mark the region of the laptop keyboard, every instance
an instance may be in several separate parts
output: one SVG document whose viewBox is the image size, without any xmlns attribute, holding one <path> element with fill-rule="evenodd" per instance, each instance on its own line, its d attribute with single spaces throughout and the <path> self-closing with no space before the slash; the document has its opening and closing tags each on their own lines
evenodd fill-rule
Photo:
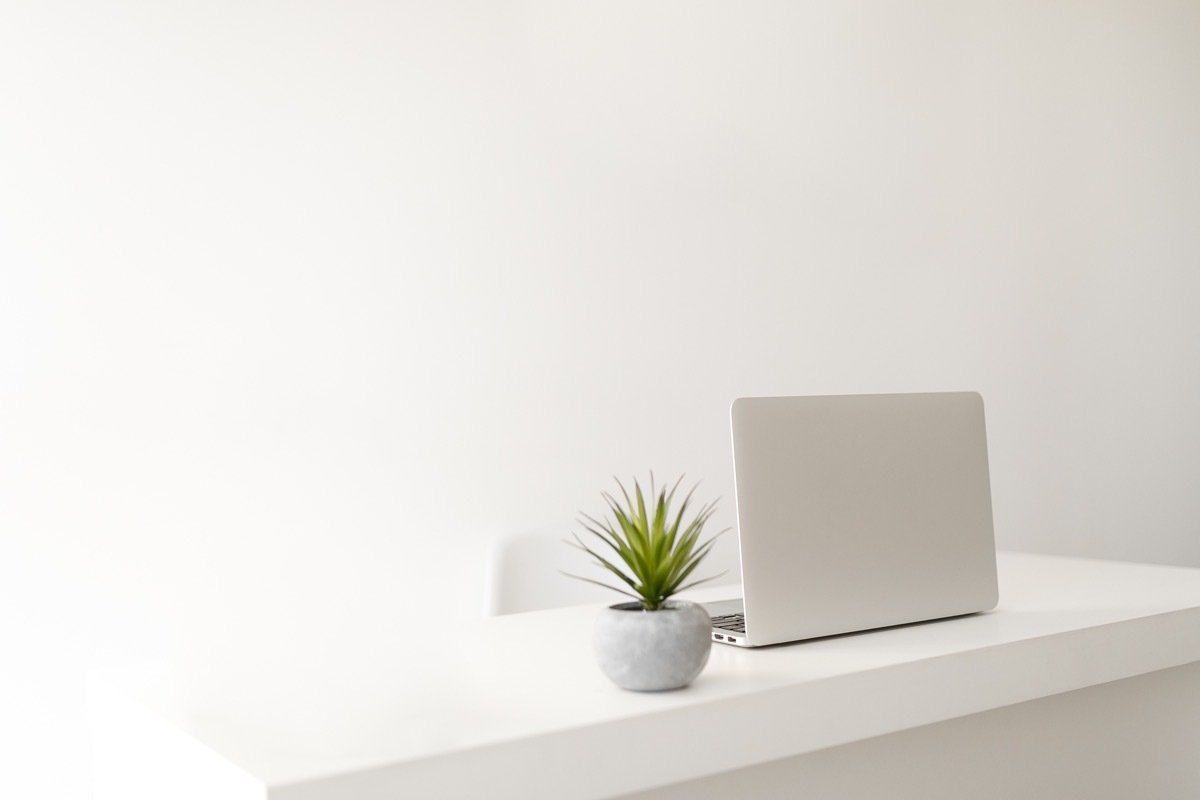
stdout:
<svg viewBox="0 0 1200 800">
<path fill-rule="evenodd" d="M 731 632 L 745 633 L 745 622 L 744 613 L 737 613 L 720 616 L 711 617 L 711 621 L 714 627 Z"/>
</svg>

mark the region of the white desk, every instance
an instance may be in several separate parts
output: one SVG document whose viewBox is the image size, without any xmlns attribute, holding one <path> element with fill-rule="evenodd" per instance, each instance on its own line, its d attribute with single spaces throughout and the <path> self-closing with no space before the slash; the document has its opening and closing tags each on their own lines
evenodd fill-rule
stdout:
<svg viewBox="0 0 1200 800">
<path fill-rule="evenodd" d="M 559 798 L 740 796 L 889 797 L 1200 797 L 1200 587 L 1200 570 L 1001 553 L 999 608 L 986 614 L 757 650 L 715 646 L 706 672 L 687 690 L 661 694 L 623 693 L 598 673 L 590 651 L 590 629 L 597 607 L 579 607 L 483 620 L 434 637 L 386 636 L 376 643 L 339 642 L 335 657 L 284 672 L 226 677 L 218 694 L 176 685 L 169 676 L 126 670 L 93 677 L 90 690 L 97 765 L 97 800 L 185 799 L 374 800 L 385 798 Z"/>
</svg>

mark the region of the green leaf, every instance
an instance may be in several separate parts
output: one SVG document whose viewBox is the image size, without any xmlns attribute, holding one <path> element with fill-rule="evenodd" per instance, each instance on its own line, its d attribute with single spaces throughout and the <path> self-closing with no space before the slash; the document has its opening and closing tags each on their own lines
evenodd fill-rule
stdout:
<svg viewBox="0 0 1200 800">
<path fill-rule="evenodd" d="M 641 601 L 640 596 L 603 582 L 589 578 L 568 573 L 560 570 L 560 574 L 606 588 L 635 599 Z"/>
<path fill-rule="evenodd" d="M 598 564 L 608 570 L 636 591 L 638 591 L 639 587 L 635 580 L 628 576 L 615 565 L 590 549 L 580 543 L 579 547 L 595 559 Z"/>
<path fill-rule="evenodd" d="M 578 534 L 572 534 L 576 542 L 565 542 L 594 558 L 596 565 L 615 575 L 635 592 L 645 609 L 656 609 L 673 594 L 712 578 L 684 584 L 709 553 L 718 534 L 700 543 L 704 527 L 716 510 L 716 502 L 705 505 L 689 520 L 687 514 L 698 483 L 690 489 L 674 514 L 672 507 L 683 478 L 677 479 L 670 489 L 658 489 L 652 472 L 650 478 L 649 506 L 640 483 L 634 478 L 632 495 L 620 480 L 614 478 L 620 490 L 620 499 L 607 492 L 601 493 L 614 522 L 582 514 L 578 521 L 587 532 L 604 542 L 616 558 L 606 559 L 584 543 Z M 608 587 L 628 595 L 624 590 L 599 581 L 572 575 L 577 578 Z"/>
</svg>

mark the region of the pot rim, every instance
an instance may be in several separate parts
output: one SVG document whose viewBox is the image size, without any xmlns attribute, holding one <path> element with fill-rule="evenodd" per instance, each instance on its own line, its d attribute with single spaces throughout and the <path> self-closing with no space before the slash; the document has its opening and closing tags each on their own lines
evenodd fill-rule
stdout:
<svg viewBox="0 0 1200 800">
<path fill-rule="evenodd" d="M 676 599 L 668 599 L 663 602 L 662 607 L 651 611 L 643 608 L 640 601 L 627 601 L 610 605 L 606 609 L 616 611 L 640 611 L 646 613 L 658 613 L 664 611 L 676 611 L 689 606 L 697 605 L 691 601 Z"/>
</svg>

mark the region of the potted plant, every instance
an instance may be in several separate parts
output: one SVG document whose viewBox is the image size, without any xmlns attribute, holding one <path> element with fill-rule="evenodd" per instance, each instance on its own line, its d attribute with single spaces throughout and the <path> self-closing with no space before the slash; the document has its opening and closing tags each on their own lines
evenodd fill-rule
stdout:
<svg viewBox="0 0 1200 800">
<path fill-rule="evenodd" d="M 614 521 L 583 515 L 578 522 L 599 541 L 589 546 L 576 532 L 568 543 L 588 554 L 600 566 L 621 582 L 624 587 L 576 575 L 569 576 L 601 585 L 634 598 L 606 608 L 596 622 L 593 637 L 597 660 L 603 672 L 621 688 L 639 691 L 657 691 L 681 688 L 695 679 L 706 664 L 711 648 L 711 623 L 706 610 L 697 604 L 672 598 L 676 593 L 718 576 L 687 582 L 714 545 L 716 535 L 701 542 L 702 530 L 716 509 L 715 502 L 703 506 L 689 520 L 686 515 L 696 487 L 690 490 L 674 512 L 672 506 L 682 478 L 669 490 L 657 490 L 651 473 L 649 506 L 636 478 L 632 497 L 618 479 L 623 503 L 607 492 L 602 493 Z"/>
</svg>

